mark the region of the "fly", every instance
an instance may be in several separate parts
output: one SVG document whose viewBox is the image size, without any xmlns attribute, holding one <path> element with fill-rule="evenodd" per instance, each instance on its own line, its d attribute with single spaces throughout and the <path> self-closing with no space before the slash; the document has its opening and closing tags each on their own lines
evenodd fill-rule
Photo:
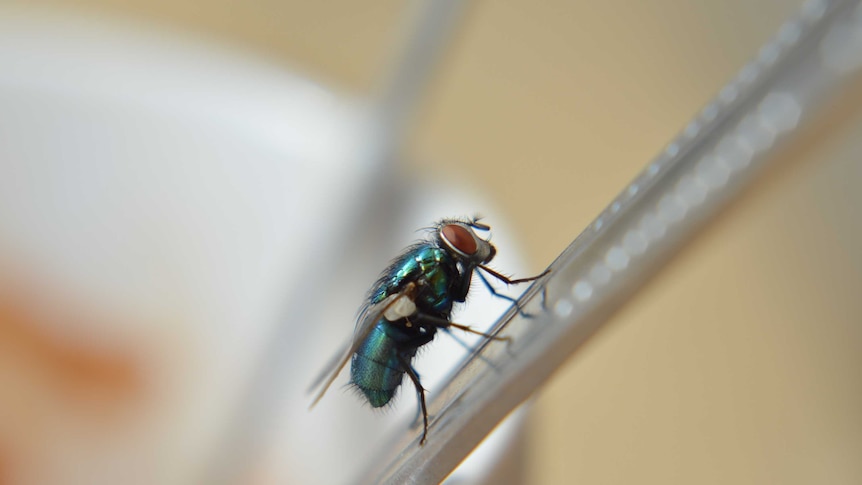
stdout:
<svg viewBox="0 0 862 485">
<path fill-rule="evenodd" d="M 478 236 L 475 231 L 489 231 L 491 227 L 474 218 L 468 220 L 444 219 L 435 225 L 427 239 L 406 248 L 380 276 L 372 288 L 358 318 L 352 340 L 315 382 L 312 389 L 326 379 L 311 406 L 319 401 L 344 366 L 351 360 L 351 384 L 360 390 L 371 406 L 377 408 L 387 405 L 394 396 L 406 373 L 414 385 L 422 413 L 424 427 L 420 445 L 427 441 L 428 419 L 424 389 L 411 363 L 420 347 L 432 341 L 438 329 L 456 328 L 494 340 L 509 340 L 508 337 L 495 336 L 480 332 L 450 320 L 453 304 L 465 302 L 474 272 L 493 295 L 515 302 L 513 298 L 496 293 L 482 271 L 508 285 L 533 281 L 545 275 L 548 271 L 532 278 L 510 279 L 486 266 L 496 255 L 496 249 L 489 241 Z"/>
</svg>

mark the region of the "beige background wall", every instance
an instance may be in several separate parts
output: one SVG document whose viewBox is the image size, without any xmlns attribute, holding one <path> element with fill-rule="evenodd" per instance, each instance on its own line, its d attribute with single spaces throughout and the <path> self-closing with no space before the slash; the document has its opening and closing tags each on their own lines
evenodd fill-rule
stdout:
<svg viewBox="0 0 862 485">
<path fill-rule="evenodd" d="M 847 106 L 834 110 L 706 230 L 581 353 L 538 396 L 525 449 L 529 483 L 860 483 L 862 477 L 862 232 L 860 182 L 862 178 L 862 110 L 858 91 Z M 553 259 L 630 179 L 741 66 L 799 5 L 796 1 L 749 2 L 745 1 L 547 2 L 487 1 L 473 2 L 433 84 L 404 154 L 404 166 L 422 172 L 445 172 L 462 179 L 495 200 L 520 233 L 532 267 L 538 271 Z M 235 44 L 357 95 L 373 89 L 387 63 L 407 5 L 397 1 L 369 2 L 92 0 L 45 2 L 52 5 L 124 14 Z"/>
</svg>

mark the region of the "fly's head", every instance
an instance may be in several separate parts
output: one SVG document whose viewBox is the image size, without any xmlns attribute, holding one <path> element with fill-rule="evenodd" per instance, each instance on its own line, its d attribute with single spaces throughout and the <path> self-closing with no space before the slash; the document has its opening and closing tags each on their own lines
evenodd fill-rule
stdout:
<svg viewBox="0 0 862 485">
<path fill-rule="evenodd" d="M 490 226 L 480 223 L 475 218 L 469 221 L 451 220 L 443 220 L 436 227 L 436 236 L 440 245 L 456 258 L 463 266 L 472 267 L 490 262 L 496 254 L 496 248 L 487 240 L 481 238 L 476 234 L 475 230 L 490 231 Z"/>
</svg>

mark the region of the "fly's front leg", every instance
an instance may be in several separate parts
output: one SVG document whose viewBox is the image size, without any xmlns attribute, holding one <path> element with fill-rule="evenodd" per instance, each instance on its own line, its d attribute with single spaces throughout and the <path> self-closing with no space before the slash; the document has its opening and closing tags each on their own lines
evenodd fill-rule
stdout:
<svg viewBox="0 0 862 485">
<path fill-rule="evenodd" d="M 550 272 L 550 268 L 537 276 L 518 279 L 511 279 L 500 273 L 499 273 L 484 265 L 479 265 L 478 268 L 486 272 L 492 276 L 508 285 L 517 284 L 534 281 L 544 276 Z M 526 318 L 532 318 L 533 315 L 526 313 L 519 304 L 518 300 L 510 296 L 502 294 L 496 291 L 485 276 L 482 273 L 477 271 L 478 276 L 492 295 L 496 297 L 510 301 L 517 309 L 520 314 Z M 543 288 L 543 296 L 542 307 L 545 308 L 545 291 Z"/>
<path fill-rule="evenodd" d="M 478 276 L 490 293 L 494 296 L 511 302 L 517 309 L 520 314 L 526 318 L 530 318 L 533 316 L 526 313 L 521 307 L 518 301 L 514 298 L 510 296 L 503 294 L 497 292 L 490 283 L 485 276 L 478 272 L 477 271 Z"/>
<path fill-rule="evenodd" d="M 546 269 L 545 271 L 538 275 L 530 277 L 517 279 L 511 279 L 500 273 L 494 270 L 489 267 L 482 264 L 477 266 L 501 281 L 508 285 L 517 284 L 534 281 L 550 273 L 550 269 Z"/>
</svg>

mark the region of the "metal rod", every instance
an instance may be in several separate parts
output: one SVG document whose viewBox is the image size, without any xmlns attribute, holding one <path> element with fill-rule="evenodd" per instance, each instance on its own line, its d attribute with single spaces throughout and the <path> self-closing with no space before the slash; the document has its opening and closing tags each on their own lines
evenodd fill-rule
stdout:
<svg viewBox="0 0 862 485">
<path fill-rule="evenodd" d="M 380 457 L 361 483 L 437 483 L 445 478 L 502 419 L 532 394 L 662 267 L 717 211 L 728 204 L 753 177 L 787 145 L 827 102 L 833 102 L 851 82 L 858 81 L 862 56 L 862 9 L 858 1 L 808 1 L 797 16 L 782 26 L 779 32 L 719 95 L 698 114 L 656 160 L 652 161 L 555 261 L 548 276 L 534 284 L 520 302 L 531 319 L 512 309 L 496 325 L 514 339 L 511 347 L 489 340 L 472 358 L 466 359 L 429 404 L 431 419 L 428 440 L 424 446 L 417 445 L 422 430 L 393 438 L 390 455 Z"/>
</svg>

